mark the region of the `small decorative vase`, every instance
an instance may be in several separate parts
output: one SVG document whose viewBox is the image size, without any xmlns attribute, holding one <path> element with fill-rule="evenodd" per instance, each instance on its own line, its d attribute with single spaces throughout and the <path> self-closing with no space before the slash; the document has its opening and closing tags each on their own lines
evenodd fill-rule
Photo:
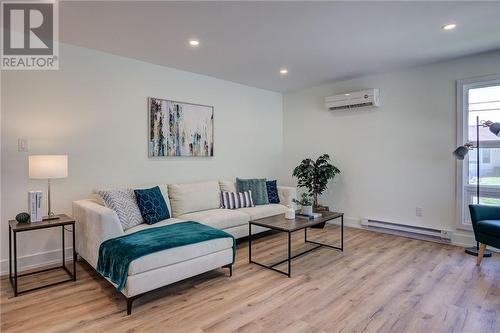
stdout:
<svg viewBox="0 0 500 333">
<path fill-rule="evenodd" d="M 16 215 L 15 220 L 20 223 L 26 223 L 30 222 L 30 215 L 27 213 L 23 212 Z"/>
<path fill-rule="evenodd" d="M 313 210 L 312 209 L 312 205 L 310 206 L 302 206 L 301 211 L 301 213 L 305 215 L 310 215 L 308 216 L 312 215 Z"/>
<path fill-rule="evenodd" d="M 295 211 L 293 207 L 287 207 L 287 209 L 285 211 L 285 219 L 295 219 Z"/>
</svg>

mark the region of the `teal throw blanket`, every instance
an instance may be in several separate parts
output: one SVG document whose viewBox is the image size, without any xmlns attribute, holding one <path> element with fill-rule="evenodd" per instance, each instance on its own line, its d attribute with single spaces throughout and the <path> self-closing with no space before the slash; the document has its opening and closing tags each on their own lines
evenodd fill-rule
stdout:
<svg viewBox="0 0 500 333">
<path fill-rule="evenodd" d="M 163 250 L 220 238 L 232 238 L 233 242 L 233 264 L 235 259 L 235 253 L 236 243 L 233 236 L 221 230 L 192 221 L 187 221 L 160 227 L 154 227 L 104 241 L 100 246 L 97 267 L 97 271 L 104 276 L 109 278 L 112 282 L 118 285 L 116 290 L 121 291 L 124 287 L 127 279 L 129 266 L 132 261 L 141 257 Z"/>
</svg>

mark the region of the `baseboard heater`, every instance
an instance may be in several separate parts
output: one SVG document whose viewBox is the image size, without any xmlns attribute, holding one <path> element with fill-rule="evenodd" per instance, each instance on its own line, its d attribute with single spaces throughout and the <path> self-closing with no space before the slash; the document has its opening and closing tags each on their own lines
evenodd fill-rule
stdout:
<svg viewBox="0 0 500 333">
<path fill-rule="evenodd" d="M 367 229 L 406 237 L 439 242 L 451 243 L 451 230 L 444 230 L 431 228 L 427 227 L 415 226 L 390 222 L 364 218 L 361 220 L 361 224 L 364 229 Z"/>
</svg>

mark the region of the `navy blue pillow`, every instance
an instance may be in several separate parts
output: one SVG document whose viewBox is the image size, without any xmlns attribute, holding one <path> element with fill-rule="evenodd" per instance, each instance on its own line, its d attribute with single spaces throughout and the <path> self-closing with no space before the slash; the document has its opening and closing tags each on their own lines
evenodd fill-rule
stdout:
<svg viewBox="0 0 500 333">
<path fill-rule="evenodd" d="M 170 214 L 164 198 L 159 187 L 157 186 L 149 189 L 135 190 L 134 191 L 139 209 L 143 218 L 147 224 L 154 224 L 160 221 L 170 218 Z"/>
<path fill-rule="evenodd" d="M 273 181 L 266 181 L 267 192 L 269 201 L 269 203 L 280 203 L 277 187 L 277 181 L 275 180 L 271 180 Z"/>
</svg>

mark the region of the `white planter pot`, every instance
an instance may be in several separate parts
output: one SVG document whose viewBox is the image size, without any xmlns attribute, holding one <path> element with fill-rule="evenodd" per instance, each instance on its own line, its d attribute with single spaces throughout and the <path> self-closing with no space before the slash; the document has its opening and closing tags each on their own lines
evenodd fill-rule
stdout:
<svg viewBox="0 0 500 333">
<path fill-rule="evenodd" d="M 312 210 L 312 205 L 310 206 L 302 206 L 301 211 L 302 214 L 307 215 L 312 215 L 313 211 Z"/>
</svg>

